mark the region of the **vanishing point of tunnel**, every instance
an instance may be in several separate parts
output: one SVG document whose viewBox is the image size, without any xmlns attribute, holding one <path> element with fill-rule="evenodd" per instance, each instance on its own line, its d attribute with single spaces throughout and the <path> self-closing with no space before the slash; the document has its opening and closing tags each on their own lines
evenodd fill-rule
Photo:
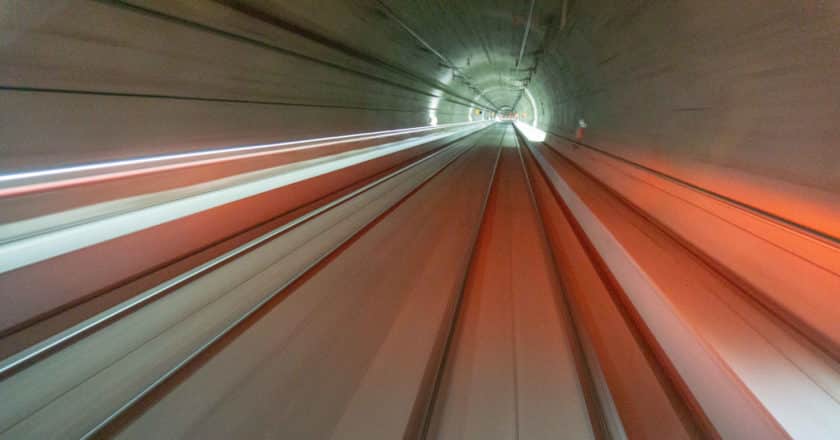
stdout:
<svg viewBox="0 0 840 440">
<path fill-rule="evenodd" d="M 0 439 L 178 439 L 519 440 L 840 439 L 840 1 L 829 0 L 0 0 Z"/>
</svg>

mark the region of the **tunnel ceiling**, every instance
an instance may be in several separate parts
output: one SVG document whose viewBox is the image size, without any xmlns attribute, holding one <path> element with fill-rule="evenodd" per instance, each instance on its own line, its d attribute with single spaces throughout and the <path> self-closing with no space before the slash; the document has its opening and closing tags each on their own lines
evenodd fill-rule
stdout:
<svg viewBox="0 0 840 440">
<path fill-rule="evenodd" d="M 531 121 L 532 105 L 524 92 L 529 86 L 536 101 L 545 106 L 544 86 L 531 87 L 546 52 L 562 30 L 570 26 L 570 1 L 512 1 L 508 0 L 434 1 L 327 0 L 306 2 L 245 0 L 221 2 L 238 11 L 271 23 L 307 30 L 311 36 L 375 58 L 388 67 L 415 75 L 427 83 L 441 86 L 430 89 L 432 93 L 461 102 L 468 101 L 471 106 L 495 112 L 520 111 Z M 553 66 L 562 68 L 565 63 L 554 60 Z"/>
</svg>

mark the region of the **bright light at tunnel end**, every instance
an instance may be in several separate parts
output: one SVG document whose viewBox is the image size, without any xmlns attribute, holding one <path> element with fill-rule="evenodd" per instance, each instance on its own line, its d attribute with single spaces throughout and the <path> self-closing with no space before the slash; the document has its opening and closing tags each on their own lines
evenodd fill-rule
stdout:
<svg viewBox="0 0 840 440">
<path fill-rule="evenodd" d="M 515 121 L 514 124 L 527 139 L 532 142 L 544 142 L 546 138 L 546 132 L 524 122 L 519 121 Z"/>
</svg>

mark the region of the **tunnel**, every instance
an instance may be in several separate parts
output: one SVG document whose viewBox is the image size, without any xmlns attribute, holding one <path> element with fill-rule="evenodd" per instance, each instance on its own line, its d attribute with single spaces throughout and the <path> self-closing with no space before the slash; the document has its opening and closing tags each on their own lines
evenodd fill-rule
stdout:
<svg viewBox="0 0 840 440">
<path fill-rule="evenodd" d="M 0 0 L 0 439 L 583 439 L 840 439 L 840 37 L 840 2 L 821 0 Z"/>
</svg>

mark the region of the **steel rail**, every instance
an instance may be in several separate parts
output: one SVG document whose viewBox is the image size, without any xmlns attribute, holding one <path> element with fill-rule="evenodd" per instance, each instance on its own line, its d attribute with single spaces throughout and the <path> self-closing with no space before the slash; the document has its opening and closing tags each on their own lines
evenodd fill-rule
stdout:
<svg viewBox="0 0 840 440">
<path fill-rule="evenodd" d="M 445 330 L 445 337 L 439 362 L 435 369 L 434 379 L 428 392 L 427 401 L 424 407 L 420 426 L 417 433 L 406 433 L 406 438 L 412 437 L 424 440 L 428 438 L 429 432 L 434 414 L 435 405 L 443 382 L 446 367 L 450 357 L 454 342 L 458 322 L 462 314 L 462 306 L 469 274 L 472 268 L 481 231 L 484 227 L 486 210 L 491 194 L 495 189 L 497 172 L 502 150 L 501 144 L 497 149 L 497 153 L 493 168 L 482 203 L 478 223 L 471 238 L 471 245 L 464 272 L 459 283 L 458 293 L 456 297 L 448 326 Z"/>
<path fill-rule="evenodd" d="M 589 415 L 594 431 L 607 438 L 614 440 L 624 440 L 628 439 L 618 411 L 605 379 L 601 366 L 592 346 L 591 336 L 587 334 L 583 324 L 575 312 L 576 308 L 564 288 L 560 288 L 559 300 L 565 305 L 568 319 L 571 324 L 569 330 L 573 337 L 574 348 L 582 358 L 577 367 L 583 369 L 582 374 L 592 391 L 591 402 L 592 407 Z M 556 261 L 555 251 L 550 241 L 541 216 L 539 203 L 531 180 L 539 177 L 531 175 L 527 165 L 523 150 L 529 148 L 529 143 L 517 128 L 516 135 L 518 146 L 517 150 L 520 163 L 524 174 L 530 201 L 539 219 L 539 232 L 543 239 L 552 262 Z M 552 263 L 552 267 L 558 280 L 562 278 L 556 265 Z"/>
</svg>

